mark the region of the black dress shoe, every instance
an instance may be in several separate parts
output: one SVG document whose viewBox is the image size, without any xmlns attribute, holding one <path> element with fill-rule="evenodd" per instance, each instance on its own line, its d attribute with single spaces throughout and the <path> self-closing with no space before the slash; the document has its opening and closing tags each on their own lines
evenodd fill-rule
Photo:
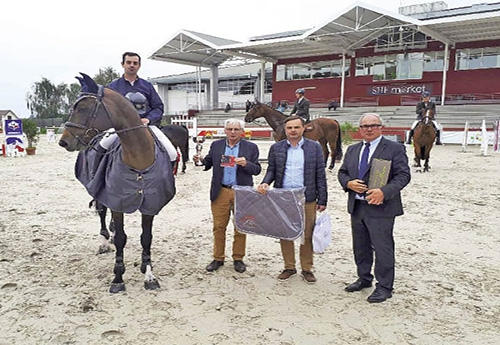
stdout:
<svg viewBox="0 0 500 345">
<path fill-rule="evenodd" d="M 246 266 L 242 260 L 235 260 L 234 263 L 234 268 L 236 272 L 242 273 L 246 271 Z"/>
<path fill-rule="evenodd" d="M 212 272 L 217 270 L 222 266 L 224 265 L 224 261 L 220 261 L 214 260 L 206 267 L 206 269 L 208 272 Z"/>
<path fill-rule="evenodd" d="M 371 282 L 359 279 L 345 287 L 345 291 L 350 292 L 360 291 L 365 288 L 371 287 L 372 285 L 372 283 Z"/>
<path fill-rule="evenodd" d="M 388 290 L 381 288 L 376 288 L 374 292 L 366 299 L 370 303 L 378 303 L 383 302 L 387 299 L 392 297 L 392 292 Z"/>
</svg>

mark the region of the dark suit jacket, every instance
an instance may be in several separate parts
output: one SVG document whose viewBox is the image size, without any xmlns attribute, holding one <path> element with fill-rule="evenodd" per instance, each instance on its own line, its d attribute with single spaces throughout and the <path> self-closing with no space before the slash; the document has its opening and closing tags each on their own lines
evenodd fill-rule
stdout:
<svg viewBox="0 0 500 345">
<path fill-rule="evenodd" d="M 244 167 L 238 165 L 236 175 L 237 185 L 248 186 L 253 186 L 253 175 L 258 175 L 261 171 L 261 166 L 258 160 L 259 156 L 259 151 L 257 145 L 251 142 L 244 140 L 240 140 L 238 157 L 245 157 L 247 161 L 247 165 Z M 203 161 L 205 171 L 213 168 L 210 195 L 210 200 L 214 201 L 220 192 L 223 176 L 224 167 L 220 167 L 221 157 L 224 153 L 226 144 L 226 139 L 220 139 L 211 144 L 208 154 L 205 156 Z"/>
<path fill-rule="evenodd" d="M 304 185 L 306 188 L 305 194 L 306 202 L 311 202 L 316 201 L 318 205 L 327 206 L 327 187 L 324 158 L 322 149 L 318 142 L 305 138 L 302 148 L 304 152 Z M 268 168 L 262 183 L 270 184 L 274 182 L 274 188 L 283 188 L 283 182 L 289 145 L 287 139 L 274 143 L 270 148 L 268 156 Z"/>
<path fill-rule="evenodd" d="M 400 191 L 409 183 L 411 178 L 406 149 L 404 145 L 382 138 L 371 158 L 369 164 L 375 158 L 392 161 L 387 185 L 381 188 L 384 194 L 384 202 L 380 205 L 368 205 L 369 212 L 371 217 L 393 217 L 404 214 L 403 213 Z M 349 146 L 344 157 L 343 163 L 338 172 L 338 178 L 339 182 L 345 191 L 349 193 L 348 200 L 348 212 L 352 214 L 354 207 L 355 197 L 356 193 L 347 188 L 347 183 L 351 180 L 357 179 L 360 151 L 363 145 L 363 141 Z M 369 174 L 370 168 L 363 179 L 368 185 Z"/>
<path fill-rule="evenodd" d="M 294 106 L 290 114 L 291 115 L 297 115 L 303 118 L 304 118 L 307 122 L 310 118 L 309 112 L 310 104 L 309 100 L 304 97 L 301 101 L 297 100 L 295 101 Z"/>
<path fill-rule="evenodd" d="M 417 120 L 421 120 L 423 118 L 423 114 L 428 110 L 432 110 L 435 118 L 436 116 L 436 104 L 433 102 L 431 101 L 427 103 L 427 104 L 423 102 L 419 102 L 416 107 L 416 112 L 417 116 L 416 118 Z"/>
</svg>

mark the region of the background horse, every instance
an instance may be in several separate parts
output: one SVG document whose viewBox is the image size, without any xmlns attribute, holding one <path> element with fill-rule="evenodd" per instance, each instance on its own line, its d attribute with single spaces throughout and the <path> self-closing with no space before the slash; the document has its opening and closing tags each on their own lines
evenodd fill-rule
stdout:
<svg viewBox="0 0 500 345">
<path fill-rule="evenodd" d="M 189 131 L 187 127 L 183 125 L 168 125 L 162 127 L 162 132 L 168 137 L 175 148 L 181 152 L 182 162 L 182 168 L 181 172 L 185 174 L 186 168 L 186 163 L 189 159 Z"/>
<path fill-rule="evenodd" d="M 414 162 L 415 162 L 414 167 L 421 168 L 421 160 L 424 160 L 424 167 L 423 171 L 426 172 L 430 169 L 429 163 L 430 153 L 436 138 L 436 134 L 434 126 L 432 121 L 434 117 L 432 110 L 428 110 L 425 114 L 414 129 L 414 134 L 413 138 L 414 144 L 414 155 L 415 153 Z"/>
<path fill-rule="evenodd" d="M 329 168 L 331 171 L 334 167 L 335 161 L 340 161 L 343 155 L 342 150 L 341 130 L 337 120 L 325 118 L 317 118 L 306 124 L 306 129 L 304 133 L 304 137 L 317 141 L 322 145 L 326 166 L 329 154 L 328 146 L 330 146 L 331 154 L 331 162 Z M 256 102 L 252 106 L 245 117 L 245 122 L 251 122 L 258 118 L 264 118 L 274 131 L 274 139 L 278 141 L 286 138 L 284 126 L 284 122 L 287 116 L 276 110 L 264 104 Z"/>
<path fill-rule="evenodd" d="M 58 145 L 69 151 L 80 151 L 75 169 L 77 177 L 94 199 L 106 204 L 111 208 L 115 229 L 114 243 L 116 248 L 114 276 L 109 292 L 114 293 L 126 290 L 123 280 L 125 269 L 123 256 L 127 238 L 124 229 L 124 213 L 131 213 L 139 210 L 142 215 L 142 232 L 141 236 L 142 254 L 141 272 L 145 275 L 145 289 L 157 289 L 160 285 L 152 272 L 151 255 L 152 229 L 153 217 L 175 196 L 175 183 L 170 160 L 167 153 L 160 149 L 150 129 L 142 123 L 133 105 L 122 95 L 110 89 L 99 86 L 87 75 L 82 73 L 83 78 L 78 77 L 83 92 L 73 105 L 72 111 Z M 109 128 L 113 128 L 119 137 L 120 147 L 111 147 L 109 152 L 96 167 L 92 167 L 92 158 L 96 156 L 91 141 Z"/>
</svg>

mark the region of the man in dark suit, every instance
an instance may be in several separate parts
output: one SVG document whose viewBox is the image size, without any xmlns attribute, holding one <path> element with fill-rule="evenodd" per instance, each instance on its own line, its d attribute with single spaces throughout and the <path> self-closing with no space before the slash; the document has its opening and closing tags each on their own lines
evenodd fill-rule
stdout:
<svg viewBox="0 0 500 345">
<path fill-rule="evenodd" d="M 338 172 L 338 180 L 344 190 L 349 193 L 348 200 L 348 211 L 351 215 L 351 222 L 354 258 L 357 268 L 358 279 L 344 289 L 349 292 L 359 291 L 372 285 L 373 276 L 371 272 L 375 253 L 375 261 L 374 274 L 377 282 L 375 291 L 368 297 L 368 302 L 373 303 L 382 302 L 391 297 L 393 289 L 395 265 L 393 229 L 395 217 L 403 214 L 400 191 L 409 183 L 411 178 L 405 146 L 382 137 L 382 121 L 379 115 L 374 113 L 363 114 L 358 125 L 363 141 L 349 147 L 344 157 L 343 163 Z M 370 166 L 375 158 L 390 162 L 387 182 L 383 187 L 369 189 Z"/>
<path fill-rule="evenodd" d="M 213 255 L 214 259 L 205 269 L 209 272 L 217 271 L 224 263 L 225 257 L 226 228 L 229 222 L 231 214 L 234 210 L 234 192 L 232 185 L 253 186 L 253 176 L 261 173 L 261 166 L 258 160 L 259 152 L 257 145 L 251 142 L 241 139 L 244 127 L 244 122 L 237 119 L 227 119 L 224 130 L 227 138 L 214 141 L 211 145 L 208 154 L 203 158 L 197 155 L 193 157 L 194 161 L 203 163 L 205 171 L 212 169 L 212 177 L 210 195 L 213 223 L 214 245 Z M 234 228 L 234 237 L 232 253 L 234 268 L 237 272 L 242 273 L 247 269 L 243 261 L 246 244 L 246 235 Z"/>
<path fill-rule="evenodd" d="M 302 88 L 300 88 L 295 91 L 296 101 L 295 100 L 294 106 L 290 114 L 290 116 L 295 115 L 297 115 L 304 119 L 305 123 L 308 123 L 310 120 L 310 116 L 309 112 L 310 104 L 309 100 L 305 97 L 305 90 Z"/>
</svg>

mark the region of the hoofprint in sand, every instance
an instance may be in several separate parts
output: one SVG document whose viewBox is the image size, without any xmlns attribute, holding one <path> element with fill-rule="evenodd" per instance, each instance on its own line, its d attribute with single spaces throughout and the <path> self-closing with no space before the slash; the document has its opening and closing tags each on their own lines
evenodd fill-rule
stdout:
<svg viewBox="0 0 500 345">
<path fill-rule="evenodd" d="M 372 289 L 351 293 L 344 292 L 344 286 L 356 279 L 351 247 L 350 224 L 346 208 L 346 196 L 337 182 L 336 171 L 328 172 L 329 211 L 333 221 L 333 239 L 325 254 L 316 254 L 314 271 L 319 282 L 309 286 L 296 275 L 286 282 L 278 282 L 276 277 L 283 267 L 278 240 L 258 236 L 248 236 L 246 262 L 248 269 L 243 275 L 234 271 L 231 258 L 232 226 L 228 231 L 226 264 L 213 274 L 206 273 L 205 267 L 212 259 L 212 232 L 209 193 L 211 173 L 189 165 L 186 174 L 177 176 L 177 195 L 154 220 L 152 255 L 154 271 L 161 283 L 161 290 L 145 291 L 141 272 L 140 213 L 125 217 L 125 229 L 129 237 L 125 254 L 127 292 L 111 295 L 108 290 L 113 274 L 114 253 L 96 255 L 99 244 L 99 221 L 95 212 L 87 207 L 90 198 L 74 176 L 73 170 L 76 154 L 67 152 L 42 138 L 35 156 L 0 158 L 1 188 L 0 223 L 0 344 L 277 344 L 498 344 L 500 340 L 500 233 L 498 223 L 500 154 L 481 156 L 479 146 L 469 146 L 465 154 L 459 146 L 436 146 L 431 153 L 430 173 L 413 173 L 411 182 L 402 193 L 406 214 L 396 219 L 395 233 L 397 265 L 394 296 L 384 303 L 373 305 L 365 301 Z M 257 142 L 263 159 L 267 154 L 270 142 Z M 266 167 L 264 163 L 264 172 L 254 180 L 260 183 Z M 205 154 L 209 146 L 208 140 L 204 145 Z M 409 147 L 410 162 L 414 156 Z"/>
</svg>

